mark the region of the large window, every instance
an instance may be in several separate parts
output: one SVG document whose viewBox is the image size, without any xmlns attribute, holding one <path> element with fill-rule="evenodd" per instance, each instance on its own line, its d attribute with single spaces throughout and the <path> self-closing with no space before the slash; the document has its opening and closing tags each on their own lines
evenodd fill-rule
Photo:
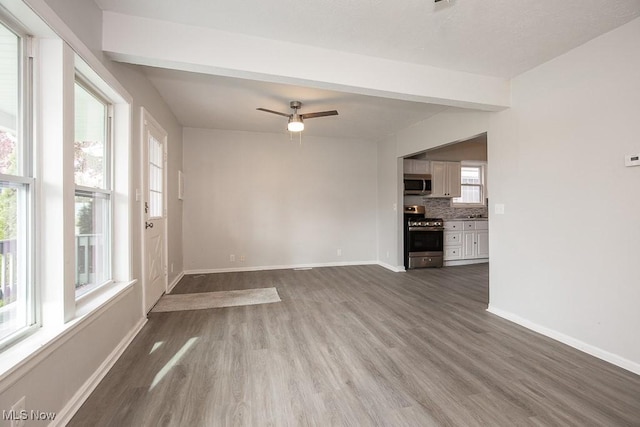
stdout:
<svg viewBox="0 0 640 427">
<path fill-rule="evenodd" d="M 31 173 L 31 149 L 29 111 L 30 65 L 27 61 L 25 51 L 27 41 L 0 20 L 0 348 L 19 337 L 35 323 L 34 298 L 34 290 L 32 276 L 32 207 L 33 181 Z"/>
<path fill-rule="evenodd" d="M 56 340 L 81 332 L 79 322 L 90 322 L 98 309 L 133 287 L 131 256 L 131 97 L 114 76 L 108 72 L 98 58 L 91 56 L 81 57 L 76 51 L 86 49 L 79 41 L 63 41 L 27 7 L 18 2 L 0 0 L 0 154 L 0 361 L 0 374 L 9 375 L 29 355 L 41 354 L 29 360 L 35 361 L 57 348 Z"/>
<path fill-rule="evenodd" d="M 486 165 L 482 164 L 465 164 L 463 163 L 461 167 L 461 197 L 452 199 L 453 205 L 463 206 L 483 206 L 485 203 L 486 194 L 485 187 L 485 174 Z"/>
<path fill-rule="evenodd" d="M 111 131 L 110 127 L 111 106 L 100 93 L 92 88 L 79 77 L 75 85 L 75 143 L 74 148 L 75 192 L 76 284 L 76 298 L 112 280 L 111 266 L 111 201 L 112 197 L 111 168 Z"/>
</svg>

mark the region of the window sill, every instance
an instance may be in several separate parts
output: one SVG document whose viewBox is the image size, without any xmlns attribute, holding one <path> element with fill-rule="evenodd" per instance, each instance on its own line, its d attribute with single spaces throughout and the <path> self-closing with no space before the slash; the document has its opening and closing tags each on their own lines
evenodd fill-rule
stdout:
<svg viewBox="0 0 640 427">
<path fill-rule="evenodd" d="M 43 327 L 5 350 L 0 355 L 0 393 L 20 378 L 34 366 L 96 319 L 99 314 L 133 289 L 137 279 L 127 282 L 119 282 L 113 283 L 93 298 L 85 300 L 76 308 L 76 317 L 70 321 L 58 327 Z"/>
</svg>

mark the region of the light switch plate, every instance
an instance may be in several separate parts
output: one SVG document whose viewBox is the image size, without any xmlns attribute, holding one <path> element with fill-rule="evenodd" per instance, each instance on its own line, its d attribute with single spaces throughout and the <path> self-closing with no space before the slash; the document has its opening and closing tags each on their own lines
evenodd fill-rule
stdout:
<svg viewBox="0 0 640 427">
<path fill-rule="evenodd" d="M 495 214 L 504 214 L 505 206 L 504 204 L 495 204 L 494 210 L 495 212 Z"/>
<path fill-rule="evenodd" d="M 640 154 L 631 154 L 625 156 L 625 166 L 629 167 L 634 166 L 640 166 Z"/>
</svg>

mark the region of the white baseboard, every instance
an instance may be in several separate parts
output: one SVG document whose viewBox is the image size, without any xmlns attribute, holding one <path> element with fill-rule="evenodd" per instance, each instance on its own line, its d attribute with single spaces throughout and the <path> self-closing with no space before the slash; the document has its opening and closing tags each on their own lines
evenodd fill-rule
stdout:
<svg viewBox="0 0 640 427">
<path fill-rule="evenodd" d="M 344 262 L 322 263 L 288 265 L 259 266 L 249 267 L 226 268 L 204 269 L 185 270 L 184 275 L 205 274 L 215 273 L 238 272 L 263 271 L 268 270 L 296 269 L 303 268 L 314 268 L 329 267 L 344 266 L 367 265 L 379 264 L 375 261 L 355 261 L 353 262 Z"/>
<path fill-rule="evenodd" d="M 384 268 L 385 268 L 394 272 L 406 272 L 406 270 L 404 266 L 393 266 L 389 264 L 382 262 L 378 262 L 377 264 Z"/>
<path fill-rule="evenodd" d="M 617 366 L 636 374 L 640 376 L 640 364 L 627 359 L 577 339 L 554 330 L 535 323 L 514 314 L 489 305 L 487 311 L 493 314 L 529 329 L 560 342 L 570 346 L 588 354 Z"/>
<path fill-rule="evenodd" d="M 147 318 L 143 317 L 140 321 L 120 342 L 103 362 L 100 366 L 75 394 L 65 406 L 57 415 L 56 420 L 49 425 L 51 426 L 64 426 L 68 424 L 71 419 L 109 371 L 120 357 L 131 342 L 147 322 Z"/>
<path fill-rule="evenodd" d="M 173 289 L 185 275 L 185 272 L 183 271 L 170 283 L 166 293 L 169 294 Z"/>
</svg>

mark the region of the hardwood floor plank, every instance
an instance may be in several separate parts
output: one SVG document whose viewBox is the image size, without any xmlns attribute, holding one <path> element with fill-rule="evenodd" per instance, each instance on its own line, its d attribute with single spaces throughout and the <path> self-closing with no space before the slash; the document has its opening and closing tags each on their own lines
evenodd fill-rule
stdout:
<svg viewBox="0 0 640 427">
<path fill-rule="evenodd" d="M 329 267 L 300 271 L 282 270 L 185 276 L 172 292 L 190 293 L 276 287 L 283 302 L 275 304 L 151 314 L 147 324 L 70 422 L 70 426 L 178 426 L 365 426 L 640 426 L 640 377 L 485 312 L 488 300 L 488 265 L 473 265 L 447 268 L 414 270 L 399 275 L 377 266 Z"/>
</svg>

